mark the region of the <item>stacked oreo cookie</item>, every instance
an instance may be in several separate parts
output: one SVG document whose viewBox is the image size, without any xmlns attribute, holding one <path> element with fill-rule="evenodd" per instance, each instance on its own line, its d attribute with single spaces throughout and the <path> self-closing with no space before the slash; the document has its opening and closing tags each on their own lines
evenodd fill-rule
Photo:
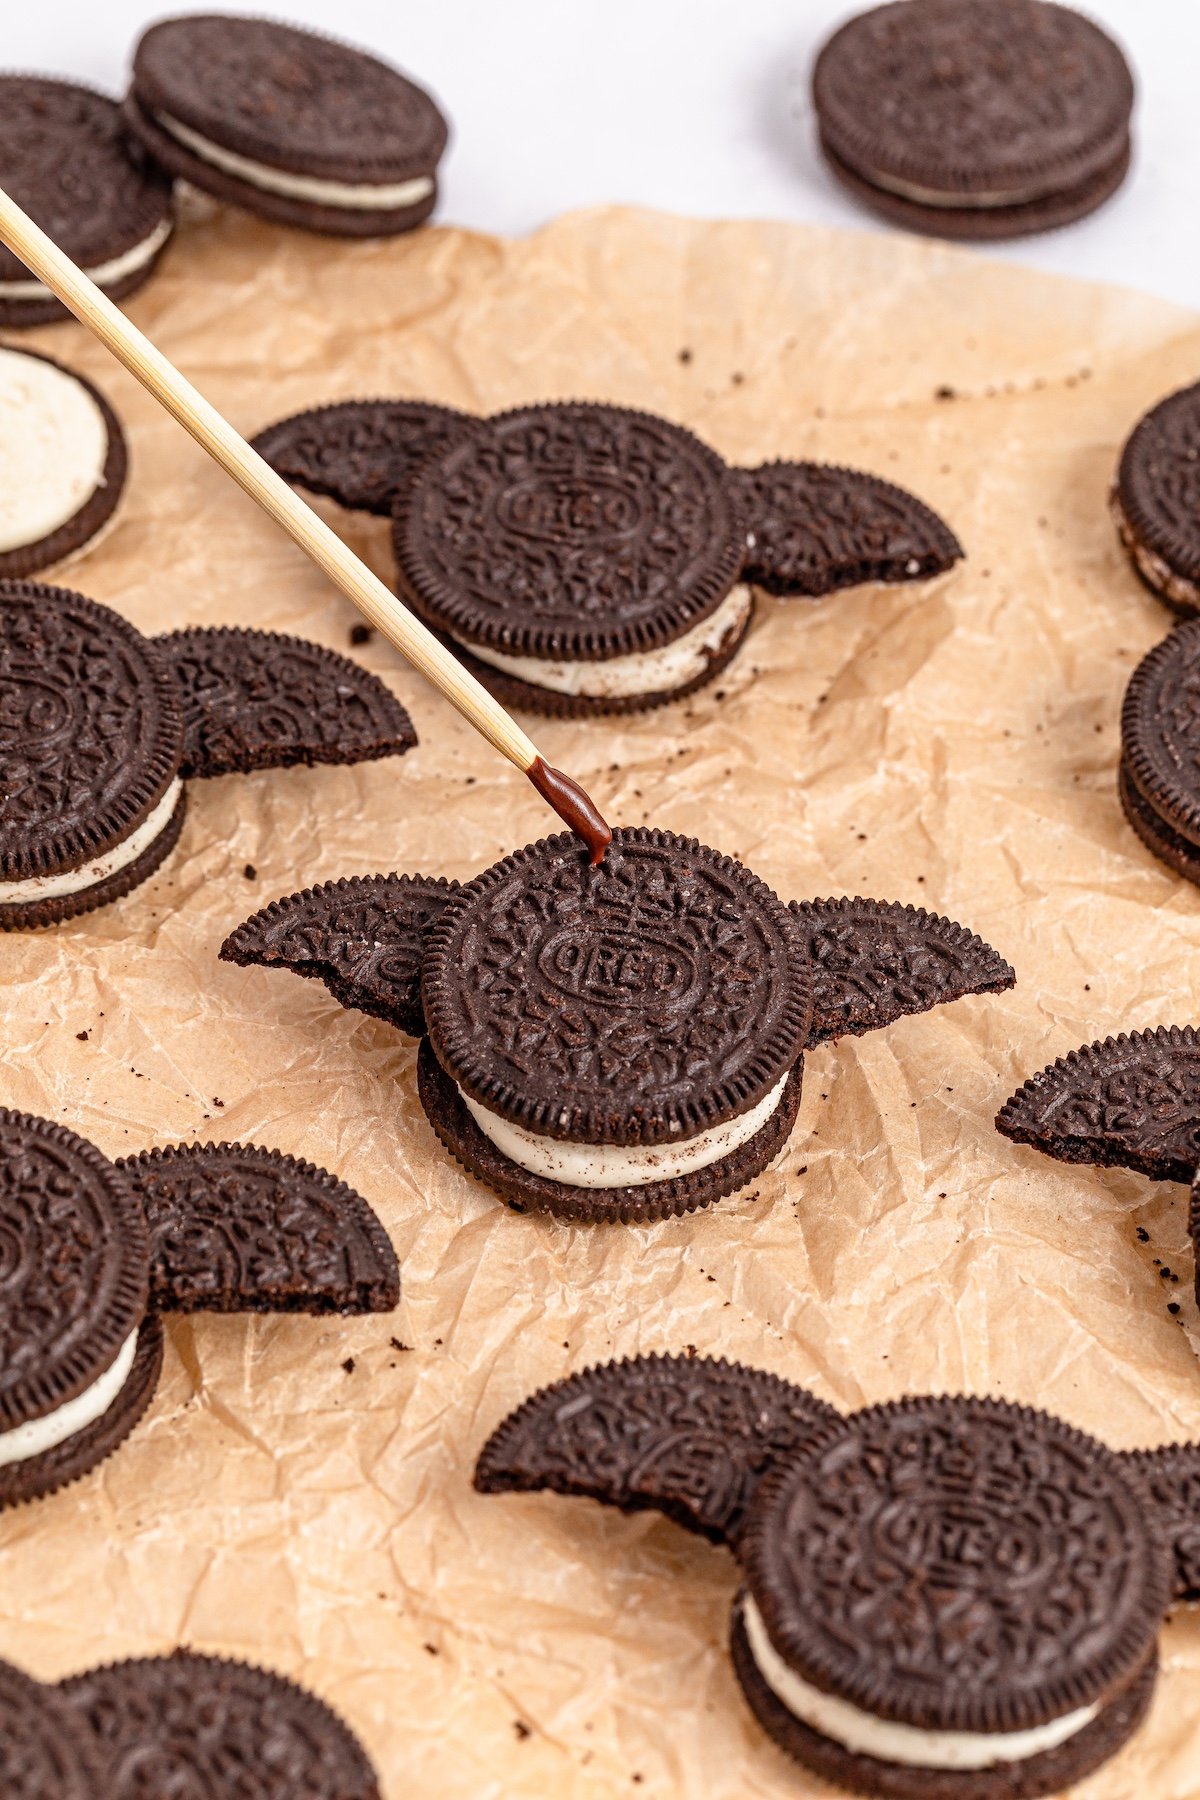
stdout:
<svg viewBox="0 0 1200 1800">
<path fill-rule="evenodd" d="M 1122 708 L 1119 789 L 1122 808 L 1134 831 L 1159 859 L 1189 880 L 1200 884 L 1200 618 L 1181 624 L 1143 659 L 1130 680 Z"/>
<path fill-rule="evenodd" d="M 1129 169 L 1133 80 L 1120 48 L 1088 18 L 1047 0 L 895 0 L 849 20 L 827 43 L 814 66 L 813 93 L 822 152 L 838 180 L 873 210 L 908 230 L 961 239 L 1006 238 L 1062 226 L 1093 211 L 1117 190 Z"/>
</svg>

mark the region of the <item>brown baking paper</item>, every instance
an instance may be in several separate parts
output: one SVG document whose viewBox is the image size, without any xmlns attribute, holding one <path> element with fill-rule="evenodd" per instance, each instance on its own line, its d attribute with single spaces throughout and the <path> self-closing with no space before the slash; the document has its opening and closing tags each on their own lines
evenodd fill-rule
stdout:
<svg viewBox="0 0 1200 1800">
<path fill-rule="evenodd" d="M 130 312 L 213 401 L 248 433 L 298 407 L 355 395 L 421 396 L 485 411 L 550 397 L 609 398 L 687 422 L 734 461 L 806 456 L 860 465 L 908 485 L 947 516 L 970 551 L 965 565 L 929 585 L 863 588 L 819 603 L 763 601 L 751 639 L 716 688 L 642 718 L 529 724 L 547 757 L 585 780 L 611 820 L 671 827 L 741 856 L 784 897 L 862 892 L 944 911 L 984 935 L 1016 965 L 1020 985 L 815 1052 L 789 1148 L 749 1194 L 680 1222 L 592 1231 L 514 1215 L 443 1156 L 415 1101 L 414 1048 L 381 1023 L 341 1010 L 316 982 L 217 962 L 225 933 L 267 900 L 340 875 L 395 869 L 466 877 L 555 825 L 530 788 L 377 638 L 358 653 L 410 706 L 422 741 L 404 760 L 195 783 L 182 843 L 156 879 L 116 906 L 55 930 L 0 941 L 5 1011 L 0 1101 L 61 1120 L 112 1153 L 209 1136 L 274 1146 L 331 1168 L 375 1203 L 402 1257 L 405 1299 L 394 1318 L 172 1321 L 164 1377 L 146 1423 L 104 1467 L 66 1493 L 0 1517 L 0 1652 L 45 1678 L 186 1643 L 290 1672 L 340 1708 L 370 1747 L 389 1800 L 648 1794 L 739 1800 L 820 1792 L 766 1740 L 743 1706 L 724 1647 L 736 1575 L 730 1559 L 665 1522 L 547 1496 L 482 1499 L 471 1490 L 473 1460 L 491 1427 L 537 1386 L 614 1355 L 693 1346 L 783 1372 L 844 1408 L 930 1388 L 991 1393 L 1047 1407 L 1120 1447 L 1200 1436 L 1200 1379 L 1183 1188 L 1050 1162 L 997 1136 L 992 1115 L 1011 1089 L 1056 1055 L 1114 1030 L 1194 1020 L 1200 1012 L 1200 894 L 1155 863 L 1123 822 L 1115 792 L 1120 696 L 1134 664 L 1171 623 L 1126 567 L 1104 509 L 1118 445 L 1147 404 L 1200 372 L 1200 318 L 1144 297 L 1052 278 L 900 237 L 605 211 L 570 217 L 521 242 L 437 229 L 385 244 L 338 244 L 219 213 L 191 220 Z M 61 577 L 152 631 L 190 623 L 258 623 L 347 649 L 352 608 L 84 333 L 72 323 L 27 337 L 100 380 L 129 427 L 133 476 L 114 531 Z M 1131 1748 L 1077 1791 L 1092 1800 L 1183 1800 L 1200 1792 L 1200 1622 L 1182 1616 L 1164 1629 L 1164 1673 L 1151 1718 Z M 348 536 L 387 575 L 386 527 L 341 517 Z"/>
</svg>

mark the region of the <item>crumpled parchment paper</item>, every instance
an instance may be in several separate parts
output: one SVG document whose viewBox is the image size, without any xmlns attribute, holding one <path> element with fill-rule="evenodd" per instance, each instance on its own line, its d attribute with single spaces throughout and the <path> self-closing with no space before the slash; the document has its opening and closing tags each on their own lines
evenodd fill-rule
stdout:
<svg viewBox="0 0 1200 1800">
<path fill-rule="evenodd" d="M 387 1800 L 654 1794 L 725 1800 L 821 1792 L 767 1742 L 742 1705 L 724 1645 L 736 1575 L 728 1557 L 661 1521 L 553 1498 L 481 1499 L 470 1488 L 474 1457 L 493 1424 L 537 1386 L 611 1355 L 694 1346 L 783 1372 L 847 1409 L 914 1390 L 967 1389 L 1037 1403 L 1123 1447 L 1200 1435 L 1200 1385 L 1184 1189 L 1050 1162 L 997 1136 L 991 1118 L 1012 1088 L 1054 1056 L 1110 1031 L 1198 1018 L 1200 893 L 1156 864 L 1122 821 L 1115 792 L 1120 697 L 1132 667 L 1170 623 L 1130 573 L 1105 514 L 1105 491 L 1123 435 L 1156 397 L 1200 373 L 1200 318 L 1141 296 L 1054 279 L 897 236 L 681 220 L 620 209 L 568 217 L 522 242 L 440 228 L 384 244 L 333 243 L 217 211 L 190 220 L 131 314 L 247 433 L 298 407 L 361 394 L 417 395 L 486 411 L 551 397 L 609 398 L 685 421 L 735 461 L 807 456 L 864 466 L 912 487 L 953 523 L 970 560 L 929 586 L 861 589 L 820 603 L 763 602 L 752 638 L 716 689 L 641 718 L 531 724 L 545 755 L 583 778 L 612 820 L 657 823 L 739 854 L 784 897 L 862 892 L 944 911 L 983 934 L 1016 965 L 1019 986 L 815 1052 L 791 1145 L 749 1195 L 662 1226 L 589 1231 L 513 1215 L 442 1155 L 415 1101 L 414 1048 L 380 1023 L 341 1010 L 317 983 L 216 961 L 224 934 L 267 900 L 334 876 L 393 868 L 465 877 L 555 825 L 533 794 L 378 637 L 356 655 L 391 682 L 415 716 L 421 746 L 402 761 L 195 783 L 182 843 L 155 880 L 118 905 L 47 933 L 0 939 L 4 1010 L 0 1101 L 59 1119 L 111 1153 L 208 1136 L 272 1145 L 327 1166 L 373 1200 L 401 1254 L 406 1295 L 397 1316 L 348 1321 L 199 1319 L 171 1323 L 165 1376 L 148 1419 L 112 1461 L 68 1492 L 0 1517 L 0 1653 L 44 1677 L 184 1643 L 291 1672 L 344 1711 L 378 1762 Z M 100 381 L 129 428 L 133 474 L 117 526 L 59 577 L 153 631 L 191 623 L 258 623 L 346 648 L 357 614 L 78 326 L 28 336 Z M 1090 1800 L 1183 1800 L 1200 1792 L 1200 1622 L 1181 1616 L 1164 1630 L 1164 1673 L 1151 1719 L 1132 1747 L 1078 1791 Z M 343 518 L 346 534 L 382 573 L 391 569 L 386 526 Z"/>
</svg>

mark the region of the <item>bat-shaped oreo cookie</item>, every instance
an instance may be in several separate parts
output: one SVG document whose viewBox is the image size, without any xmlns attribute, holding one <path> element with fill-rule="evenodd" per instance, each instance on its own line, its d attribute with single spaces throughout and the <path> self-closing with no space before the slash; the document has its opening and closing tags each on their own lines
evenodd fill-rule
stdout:
<svg viewBox="0 0 1200 1800">
<path fill-rule="evenodd" d="M 738 861 L 689 839 L 649 828 L 621 828 L 596 869 L 569 834 L 539 841 L 461 885 L 415 876 L 376 876 L 340 881 L 274 902 L 233 932 L 221 949 L 225 961 L 286 967 L 323 981 L 338 1000 L 419 1036 L 418 1093 L 435 1132 L 461 1164 L 514 1206 L 582 1222 L 651 1220 L 692 1211 L 746 1186 L 781 1150 L 798 1115 L 805 1049 L 974 993 L 1003 991 L 1016 977 L 994 950 L 959 925 L 914 908 L 860 899 L 784 903 Z"/>
<path fill-rule="evenodd" d="M 536 404 L 483 419 L 417 401 L 352 401 L 295 415 L 262 431 L 255 446 L 284 478 L 356 509 L 391 515 L 400 594 L 504 703 L 568 716 L 635 711 L 686 695 L 714 678 L 733 658 L 751 625 L 754 585 L 777 595 L 819 596 L 866 581 L 917 581 L 948 570 L 963 554 L 956 537 L 933 511 L 905 490 L 865 473 L 809 462 L 775 462 L 751 469 L 730 467 L 693 433 L 650 414 L 597 403 Z"/>
<path fill-rule="evenodd" d="M 33 583 L 0 581 L 0 930 L 54 924 L 121 897 L 153 873 L 178 841 L 186 809 L 185 781 L 297 764 L 349 763 L 405 753 L 417 740 L 407 712 L 379 679 L 331 650 L 296 638 L 253 630 L 193 628 L 149 639 L 116 613 L 74 592 Z"/>
<path fill-rule="evenodd" d="M 162 1365 L 161 1313 L 194 1311 L 352 1313 L 391 1311 L 399 1302 L 399 1271 L 390 1241 L 366 1200 L 328 1173 L 280 1153 L 243 1145 L 180 1145 L 111 1162 L 86 1140 L 44 1119 L 0 1108 L 0 1508 L 52 1492 L 86 1473 L 122 1443 L 151 1402 Z"/>
<path fill-rule="evenodd" d="M 643 1356 L 587 1370 L 535 1394 L 497 1427 L 479 1455 L 474 1486 L 485 1495 L 546 1490 L 598 1500 L 627 1512 L 651 1507 L 733 1551 L 743 1583 L 733 1603 L 732 1654 L 749 1707 L 779 1745 L 812 1771 L 852 1791 L 904 1800 L 1029 1800 L 1058 1792 L 1113 1755 L 1142 1722 L 1154 1693 L 1159 1625 L 1173 1600 L 1195 1598 L 1197 1532 L 1185 1504 L 1200 1482 L 1196 1446 L 1122 1455 L 1045 1413 L 991 1399 L 918 1395 L 844 1416 L 798 1385 L 739 1364 L 693 1357 Z"/>
</svg>

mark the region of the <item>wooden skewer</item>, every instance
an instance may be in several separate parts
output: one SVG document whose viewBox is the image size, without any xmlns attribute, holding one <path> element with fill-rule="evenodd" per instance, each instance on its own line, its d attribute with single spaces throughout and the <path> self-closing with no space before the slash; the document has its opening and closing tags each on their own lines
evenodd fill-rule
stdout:
<svg viewBox="0 0 1200 1800">
<path fill-rule="evenodd" d="M 533 742 L 481 684 L 395 596 L 100 289 L 61 250 L 0 187 L 0 239 L 116 357 L 262 509 L 272 517 L 361 611 L 487 740 L 529 778 L 539 793 L 589 846 L 594 864 L 601 860 L 612 833 L 585 791 L 570 777 L 546 764 Z"/>
</svg>

